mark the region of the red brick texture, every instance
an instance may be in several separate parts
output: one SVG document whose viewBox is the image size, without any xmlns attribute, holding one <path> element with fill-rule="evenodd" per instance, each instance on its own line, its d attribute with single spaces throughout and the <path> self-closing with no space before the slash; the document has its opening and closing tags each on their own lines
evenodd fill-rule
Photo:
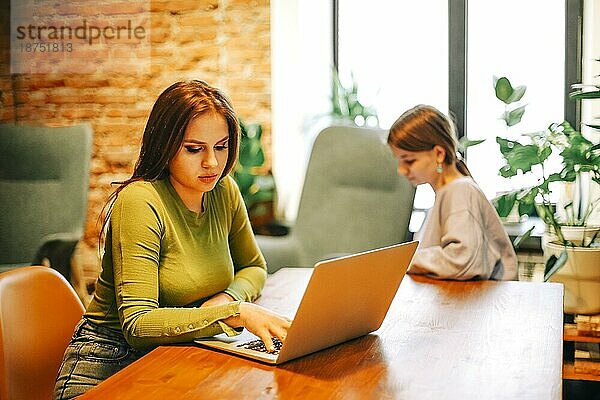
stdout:
<svg viewBox="0 0 600 400">
<path fill-rule="evenodd" d="M 87 225 L 84 238 L 84 248 L 91 260 L 96 250 L 99 228 L 96 222 L 101 209 L 112 190 L 109 183 L 127 178 L 137 157 L 141 135 L 152 104 L 160 92 L 175 81 L 195 78 L 204 80 L 222 89 L 229 95 L 242 119 L 263 124 L 267 148 L 270 142 L 270 6 L 267 0 L 154 0 L 148 1 L 149 11 L 145 11 L 150 43 L 149 57 L 138 61 L 145 64 L 135 71 L 126 66 L 123 71 L 99 72 L 94 70 L 94 58 L 71 60 L 78 63 L 78 73 L 53 72 L 30 74 L 11 74 L 9 62 L 10 43 L 8 1 L 3 1 L 0 23 L 0 122 L 13 122 L 27 124 L 69 125 L 84 122 L 91 123 L 94 131 L 93 156 L 89 192 Z M 98 14 L 97 20 L 116 18 L 126 20 L 140 12 L 139 6 L 123 1 L 119 7 L 114 6 L 115 1 L 97 0 L 88 12 Z M 116 62 L 121 62 L 129 56 L 126 51 L 116 49 L 105 54 Z M 66 4 L 48 10 L 64 14 L 65 18 L 76 12 Z"/>
</svg>

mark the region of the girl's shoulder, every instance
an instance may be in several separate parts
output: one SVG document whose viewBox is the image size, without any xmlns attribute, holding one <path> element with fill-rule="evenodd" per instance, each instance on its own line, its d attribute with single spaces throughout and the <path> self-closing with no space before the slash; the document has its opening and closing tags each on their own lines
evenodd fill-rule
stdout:
<svg viewBox="0 0 600 400">
<path fill-rule="evenodd" d="M 487 202 L 485 195 L 471 177 L 461 177 L 452 182 L 447 185 L 439 192 L 437 196 L 442 203 L 448 204 L 452 204 L 457 207 L 462 207 L 466 208 L 485 200 Z"/>
<path fill-rule="evenodd" d="M 458 194 L 463 194 L 468 195 L 479 194 L 483 195 L 483 193 L 474 180 L 470 177 L 464 176 L 466 177 L 461 177 L 455 180 L 443 187 L 441 194 L 452 193 L 453 195 Z"/>
</svg>

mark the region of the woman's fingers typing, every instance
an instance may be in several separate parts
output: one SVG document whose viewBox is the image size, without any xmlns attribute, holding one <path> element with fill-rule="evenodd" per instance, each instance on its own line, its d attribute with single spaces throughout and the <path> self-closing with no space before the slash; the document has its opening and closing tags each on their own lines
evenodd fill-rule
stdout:
<svg viewBox="0 0 600 400">
<path fill-rule="evenodd" d="M 243 325 L 251 332 L 258 336 L 264 343 L 267 350 L 271 352 L 275 351 L 275 346 L 272 338 L 275 337 L 281 340 L 284 340 L 288 329 L 291 324 L 291 320 L 257 305 L 250 303 L 240 303 L 240 315 Z"/>
</svg>

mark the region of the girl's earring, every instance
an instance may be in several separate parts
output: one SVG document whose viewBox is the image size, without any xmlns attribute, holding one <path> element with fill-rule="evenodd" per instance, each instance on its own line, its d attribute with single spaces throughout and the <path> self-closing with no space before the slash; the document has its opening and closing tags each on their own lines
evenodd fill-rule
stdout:
<svg viewBox="0 0 600 400">
<path fill-rule="evenodd" d="M 436 168 L 436 172 L 439 174 L 441 174 L 443 171 L 442 163 L 438 163 Z"/>
</svg>

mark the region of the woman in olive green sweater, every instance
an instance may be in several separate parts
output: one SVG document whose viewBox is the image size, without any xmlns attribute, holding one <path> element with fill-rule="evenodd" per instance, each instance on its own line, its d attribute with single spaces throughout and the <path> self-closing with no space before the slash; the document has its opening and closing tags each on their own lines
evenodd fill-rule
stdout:
<svg viewBox="0 0 600 400">
<path fill-rule="evenodd" d="M 235 336 L 237 328 L 245 327 L 260 337 L 269 349 L 273 349 L 272 337 L 284 338 L 291 321 L 252 303 L 260 294 L 266 279 L 266 263 L 255 241 L 238 187 L 228 175 L 237 158 L 239 139 L 239 124 L 229 100 L 218 90 L 201 81 L 178 82 L 164 91 L 156 101 L 145 129 L 140 154 L 131 178 L 119 184 L 109 203 L 109 211 L 104 223 L 105 241 L 102 269 L 93 298 L 66 351 L 56 383 L 54 398 L 69 399 L 81 394 L 158 345 L 191 341 L 196 338 L 223 333 Z"/>
</svg>

